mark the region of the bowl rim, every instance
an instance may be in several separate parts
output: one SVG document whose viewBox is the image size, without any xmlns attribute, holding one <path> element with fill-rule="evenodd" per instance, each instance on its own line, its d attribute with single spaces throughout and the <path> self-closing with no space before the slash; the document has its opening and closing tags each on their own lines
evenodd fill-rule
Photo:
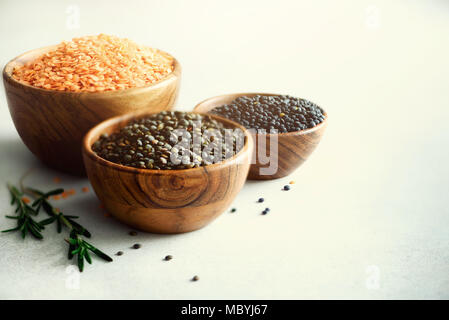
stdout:
<svg viewBox="0 0 449 320">
<path fill-rule="evenodd" d="M 256 133 L 257 136 L 270 136 L 274 135 L 283 136 L 290 136 L 305 135 L 321 129 L 327 126 L 328 115 L 326 111 L 320 106 L 319 106 L 323 111 L 325 116 L 324 120 L 315 126 L 311 128 L 304 129 L 299 131 L 286 132 L 272 133 Z M 242 93 L 232 93 L 219 95 L 207 98 L 196 104 L 193 110 L 195 112 L 202 113 L 204 114 L 205 112 L 197 110 L 203 104 L 209 101 L 216 99 L 224 98 L 230 96 L 236 96 L 234 99 L 238 97 L 245 96 L 253 96 L 257 95 L 268 96 L 273 96 L 284 95 L 279 93 L 255 92 L 244 92 Z M 214 108 L 224 104 L 220 104 L 213 107 Z M 211 114 L 207 112 L 205 114 Z M 303 99 L 302 97 L 298 99 Z M 244 128 L 250 130 L 250 129 Z"/>
<path fill-rule="evenodd" d="M 149 115 L 161 112 L 152 112 L 148 110 L 140 110 L 135 112 L 131 112 L 104 120 L 89 130 L 85 135 L 82 142 L 82 153 L 93 161 L 110 168 L 121 171 L 138 174 L 149 175 L 159 174 L 166 175 L 188 173 L 204 170 L 210 171 L 211 170 L 222 169 L 234 163 L 237 163 L 242 160 L 246 153 L 248 153 L 249 159 L 249 165 L 251 160 L 251 153 L 249 153 L 253 145 L 252 138 L 248 130 L 238 123 L 223 117 L 193 111 L 180 111 L 183 112 L 199 114 L 205 116 L 209 116 L 221 122 L 224 122 L 242 130 L 245 135 L 245 142 L 243 148 L 236 154 L 231 157 L 220 162 L 194 168 L 184 169 L 172 169 L 168 170 L 148 169 L 144 169 L 126 166 L 112 162 L 101 157 L 92 150 L 92 144 L 90 141 L 94 135 L 118 123 L 128 121 Z M 176 110 L 172 110 L 168 112 L 176 112 Z"/>
<path fill-rule="evenodd" d="M 23 83 L 15 79 L 12 75 L 14 69 L 13 64 L 22 58 L 23 58 L 36 52 L 40 52 L 43 54 L 59 46 L 59 45 L 51 45 L 29 50 L 15 57 L 6 63 L 2 71 L 4 79 L 11 82 L 17 86 L 23 87 L 40 92 L 47 93 L 79 96 L 82 95 L 89 95 L 89 97 L 103 96 L 107 95 L 114 96 L 118 96 L 124 94 L 128 94 L 137 93 L 154 87 L 156 88 L 166 82 L 180 77 L 181 71 L 181 66 L 178 60 L 171 54 L 160 49 L 151 47 L 151 48 L 168 55 L 173 59 L 173 71 L 158 81 L 145 86 L 105 91 L 98 91 L 94 92 L 86 91 L 77 91 L 79 92 L 46 89 L 37 87 Z"/>
</svg>

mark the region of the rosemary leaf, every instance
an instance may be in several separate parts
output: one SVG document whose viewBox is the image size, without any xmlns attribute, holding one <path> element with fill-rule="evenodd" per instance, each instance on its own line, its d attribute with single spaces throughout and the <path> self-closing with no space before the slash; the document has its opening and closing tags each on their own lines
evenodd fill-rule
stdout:
<svg viewBox="0 0 449 320">
<path fill-rule="evenodd" d="M 39 222 L 42 225 L 47 225 L 53 223 L 57 218 L 58 217 L 54 216 L 43 220 Z"/>
<path fill-rule="evenodd" d="M 91 251 L 99 257 L 106 261 L 111 262 L 114 260 L 109 256 L 98 249 L 94 247 L 93 248 L 89 248 L 90 252 Z"/>
<path fill-rule="evenodd" d="M 92 264 L 92 260 L 88 250 L 86 250 L 85 253 L 85 257 L 86 261 L 90 264 Z"/>
<path fill-rule="evenodd" d="M 83 272 L 84 266 L 84 260 L 82 254 L 80 253 L 82 252 L 78 253 L 77 260 L 78 258 L 78 263 L 79 271 L 82 272 Z"/>
<path fill-rule="evenodd" d="M 19 230 L 20 228 L 20 226 L 10 229 L 4 230 L 2 230 L 2 233 L 5 233 Z"/>
</svg>

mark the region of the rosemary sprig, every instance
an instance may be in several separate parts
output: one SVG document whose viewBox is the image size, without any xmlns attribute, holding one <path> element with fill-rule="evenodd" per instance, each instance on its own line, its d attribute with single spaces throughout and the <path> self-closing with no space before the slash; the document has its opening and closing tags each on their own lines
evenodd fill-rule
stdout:
<svg viewBox="0 0 449 320">
<path fill-rule="evenodd" d="M 79 218 L 78 216 L 66 215 L 59 211 L 54 208 L 49 202 L 49 197 L 56 195 L 62 194 L 65 190 L 61 188 L 57 189 L 44 193 L 39 190 L 31 188 L 25 188 L 26 192 L 37 198 L 33 203 L 32 206 L 38 213 L 41 207 L 51 217 L 40 222 L 41 224 L 45 225 L 50 224 L 56 221 L 57 225 L 57 232 L 60 233 L 62 232 L 62 226 L 65 225 L 70 229 L 76 229 L 78 233 L 85 236 L 89 238 L 91 237 L 91 233 L 84 227 L 75 221 L 73 220 Z"/>
<path fill-rule="evenodd" d="M 19 214 L 16 216 L 11 216 L 7 215 L 6 217 L 10 219 L 15 219 L 17 222 L 17 226 L 14 228 L 1 231 L 5 233 L 7 232 L 20 231 L 23 239 L 29 233 L 38 239 L 43 239 L 43 236 L 41 232 L 44 228 L 44 225 L 34 220 L 32 216 L 36 216 L 38 212 L 30 206 L 23 200 L 24 194 L 15 187 L 9 184 L 7 186 L 12 198 L 11 205 L 16 205 L 15 213 Z"/>
<path fill-rule="evenodd" d="M 102 259 L 109 262 L 113 261 L 111 257 L 106 254 L 86 241 L 80 238 L 76 231 L 72 229 L 69 239 L 65 239 L 66 242 L 68 242 L 69 246 L 68 258 L 71 259 L 77 254 L 77 259 L 79 270 L 82 272 L 84 268 L 84 259 L 91 265 L 92 261 L 89 251 L 90 251 Z"/>
<path fill-rule="evenodd" d="M 84 269 L 84 259 L 91 265 L 92 261 L 89 251 L 94 253 L 95 255 L 108 262 L 113 261 L 113 259 L 103 252 L 91 244 L 82 239 L 82 235 L 90 239 L 91 234 L 85 227 L 73 220 L 80 218 L 77 216 L 69 215 L 65 215 L 52 206 L 48 199 L 52 196 L 63 193 L 64 189 L 61 188 L 45 192 L 36 189 L 23 187 L 21 178 L 21 191 L 14 186 L 8 184 L 8 188 L 12 196 L 11 205 L 17 204 L 16 212 L 19 216 L 7 216 L 8 218 L 17 220 L 17 227 L 2 231 L 3 232 L 21 231 L 23 239 L 28 232 L 38 239 L 43 239 L 41 232 L 45 226 L 56 222 L 57 228 L 57 232 L 61 234 L 63 226 L 67 227 L 70 231 L 69 238 L 64 240 L 69 243 L 68 259 L 71 260 L 76 254 L 79 269 L 82 273 Z M 42 208 L 50 217 L 39 222 L 35 221 L 31 216 L 37 216 Z M 27 194 L 34 198 L 34 202 L 29 206 L 23 199 L 24 194 Z"/>
</svg>

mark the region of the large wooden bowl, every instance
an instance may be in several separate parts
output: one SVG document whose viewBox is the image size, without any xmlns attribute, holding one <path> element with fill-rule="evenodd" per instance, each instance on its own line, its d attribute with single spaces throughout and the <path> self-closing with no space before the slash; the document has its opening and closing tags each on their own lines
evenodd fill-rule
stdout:
<svg viewBox="0 0 449 320">
<path fill-rule="evenodd" d="M 248 177 L 248 179 L 255 180 L 270 180 L 285 177 L 291 173 L 304 163 L 319 143 L 327 125 L 327 114 L 325 114 L 325 120 L 316 126 L 312 128 L 294 132 L 274 134 L 253 134 L 254 146 L 254 151 L 253 158 Z M 235 99 L 241 96 L 253 96 L 257 95 L 270 96 L 279 95 L 270 93 L 234 93 L 213 97 L 205 100 L 196 105 L 194 111 L 202 113 L 208 113 L 214 108 L 231 102 Z M 265 142 L 267 157 L 272 158 L 277 165 L 277 170 L 273 173 L 268 174 L 263 172 L 262 168 L 267 168 L 267 164 L 261 164 L 257 155 L 259 142 Z M 278 148 L 277 152 L 271 152 L 268 147 L 270 144 L 270 139 L 275 135 L 278 140 Z"/>
<path fill-rule="evenodd" d="M 153 170 L 128 167 L 110 162 L 100 157 L 92 151 L 91 146 L 103 133 L 109 134 L 118 130 L 124 126 L 132 119 L 146 115 L 139 112 L 113 118 L 103 122 L 91 129 L 84 138 L 83 147 L 83 155 L 88 177 L 98 197 L 108 211 L 119 220 L 135 228 L 154 233 L 180 233 L 196 230 L 208 224 L 220 215 L 231 203 L 244 184 L 249 170 L 253 144 L 251 136 L 243 127 L 231 121 L 213 116 L 231 127 L 240 128 L 245 134 L 245 144 L 242 150 L 233 157 L 222 162 L 198 168 L 179 170 Z"/>
<path fill-rule="evenodd" d="M 43 162 L 50 167 L 69 173 L 81 175 L 85 174 L 81 153 L 82 139 L 89 129 L 103 120 L 119 115 L 142 109 L 153 111 L 159 111 L 171 109 L 174 105 L 178 94 L 181 71 L 180 64 L 174 59 L 174 71 L 161 81 L 145 87 L 93 93 L 89 92 L 78 93 L 43 89 L 23 84 L 12 78 L 12 73 L 14 68 L 38 57 L 56 47 L 52 46 L 30 51 L 19 56 L 9 62 L 3 70 L 3 78 L 9 109 L 16 128 L 25 145 Z"/>
</svg>

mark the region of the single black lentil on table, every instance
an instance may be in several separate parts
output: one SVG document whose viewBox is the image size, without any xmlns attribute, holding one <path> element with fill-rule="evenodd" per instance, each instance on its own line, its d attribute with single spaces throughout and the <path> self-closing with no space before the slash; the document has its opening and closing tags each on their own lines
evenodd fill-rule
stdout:
<svg viewBox="0 0 449 320">
<path fill-rule="evenodd" d="M 219 162 L 229 158 L 240 151 L 244 143 L 244 135 L 242 131 L 226 130 L 235 128 L 226 128 L 225 124 L 210 117 L 193 113 L 164 111 L 159 113 L 130 121 L 127 125 L 111 135 L 102 135 L 92 146 L 92 150 L 102 158 L 121 165 L 145 169 L 167 170 L 174 169 L 187 169 Z M 171 153 L 176 154 L 176 163 L 172 162 Z M 183 139 L 189 142 L 187 145 L 182 143 Z M 195 136 L 199 138 L 194 142 Z"/>
<path fill-rule="evenodd" d="M 237 122 L 249 129 L 262 129 L 269 131 L 274 129 L 282 133 L 299 131 L 314 127 L 320 123 L 325 119 L 324 111 L 317 105 L 307 100 L 297 98 L 287 95 L 267 96 L 257 95 L 252 97 L 248 96 L 239 97 L 230 103 L 212 109 L 209 113 L 220 115 Z"/>
</svg>

